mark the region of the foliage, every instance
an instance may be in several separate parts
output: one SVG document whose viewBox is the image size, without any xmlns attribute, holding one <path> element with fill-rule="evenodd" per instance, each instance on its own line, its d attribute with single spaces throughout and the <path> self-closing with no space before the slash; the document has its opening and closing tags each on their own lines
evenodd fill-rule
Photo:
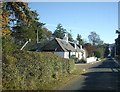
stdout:
<svg viewBox="0 0 120 92">
<path fill-rule="evenodd" d="M 82 63 L 86 63 L 87 61 L 83 59 L 82 59 L 78 62 Z"/>
<path fill-rule="evenodd" d="M 41 27 L 42 36 L 41 34 L 42 39 L 44 39 L 49 40 L 52 36 L 52 32 L 45 27 L 43 27 L 42 29 Z M 39 33 L 39 35 L 40 35 L 40 34 Z"/>
<path fill-rule="evenodd" d="M 91 32 L 89 36 L 88 37 L 90 41 L 91 41 L 93 45 L 96 45 L 103 42 L 101 41 L 99 35 L 95 32 Z"/>
<path fill-rule="evenodd" d="M 68 33 L 68 40 L 73 42 L 74 40 L 73 41 L 72 34 L 70 33 Z"/>
<path fill-rule="evenodd" d="M 84 46 L 84 47 L 87 51 L 88 57 L 94 56 L 94 53 L 95 47 L 89 43 L 86 43 Z"/>
<path fill-rule="evenodd" d="M 76 38 L 79 43 L 79 45 L 83 45 L 84 43 L 83 39 L 82 39 L 80 34 L 77 34 L 77 38 Z"/>
<path fill-rule="evenodd" d="M 99 58 L 104 58 L 105 53 L 108 53 L 105 51 L 105 47 L 107 46 L 103 45 L 93 45 L 89 43 L 86 43 L 84 46 L 84 47 L 87 51 L 88 57 L 95 56 Z"/>
<path fill-rule="evenodd" d="M 30 39 L 32 39 L 32 41 L 33 41 L 37 40 L 34 38 L 36 38 L 36 34 L 35 31 L 31 30 L 33 29 L 27 29 L 29 28 L 25 27 L 24 28 L 19 26 L 15 26 L 17 27 L 14 27 L 14 31 L 12 32 L 11 36 L 14 37 L 15 41 L 15 43 L 19 45 L 23 45 L 24 43 Z"/>
<path fill-rule="evenodd" d="M 56 29 L 53 34 L 55 37 L 63 39 L 64 36 L 66 32 L 66 29 L 63 28 L 62 24 L 58 24 L 56 28 Z"/>
<path fill-rule="evenodd" d="M 15 40 L 18 44 L 22 44 L 22 45 L 27 41 L 30 39 L 33 41 L 35 41 L 37 36 L 37 32 L 35 31 L 38 31 L 39 39 L 45 38 L 43 36 L 43 32 L 42 27 L 44 24 L 43 23 L 39 23 L 37 17 L 38 16 L 37 12 L 33 11 L 31 11 L 34 16 L 33 18 L 36 19 L 32 21 L 31 24 L 32 25 L 22 25 L 25 24 L 21 22 L 19 23 L 18 21 L 18 24 L 16 26 L 12 27 L 13 33 L 12 31 L 12 35 L 15 39 Z M 33 14 L 34 13 L 36 14 Z"/>
<path fill-rule="evenodd" d="M 97 57 L 98 55 L 98 58 L 104 58 L 105 49 L 105 45 L 98 45 L 96 46 L 95 47 L 95 51 L 94 53 Z"/>
<path fill-rule="evenodd" d="M 94 56 L 98 58 L 102 57 L 101 56 L 101 53 L 98 51 L 94 51 Z"/>
<path fill-rule="evenodd" d="M 3 54 L 10 54 L 15 50 L 17 49 L 16 43 L 15 45 L 13 41 L 12 42 L 12 37 L 8 35 L 7 36 L 3 36 L 2 39 L 2 48 Z"/>
<path fill-rule="evenodd" d="M 67 32 L 67 30 L 63 28 L 62 24 L 58 24 L 55 31 L 54 30 L 53 36 L 57 37 L 58 38 L 63 39 L 66 33 L 67 33 L 68 39 L 68 40 L 73 42 L 74 41 L 71 33 Z M 70 31 L 71 31 L 71 30 L 70 29 Z"/>
<path fill-rule="evenodd" d="M 22 20 L 25 22 L 28 21 L 29 18 L 26 17 L 27 14 L 29 16 L 28 10 L 27 3 L 23 2 L 4 2 L 2 3 L 1 4 L 2 7 L 1 7 L 3 11 L 2 12 L 2 21 L 3 19 L 2 24 L 3 35 L 6 35 L 6 32 L 8 33 L 8 31 L 5 32 L 3 31 L 7 28 L 9 28 L 7 27 L 11 25 L 8 23 L 16 21 L 17 19 Z"/>
<path fill-rule="evenodd" d="M 26 2 L 22 2 L 22 1 L 20 2 L 6 2 L 0 3 L 1 4 L 1 8 L 2 8 L 0 11 L 1 15 L 2 15 L 0 19 L 2 19 L 2 25 L 1 23 L 2 29 L 2 34 L 3 36 L 7 36 L 7 35 L 11 36 L 12 39 L 14 44 L 18 45 L 20 47 L 24 45 L 26 41 L 29 41 L 27 40 L 31 39 L 31 41 L 36 41 L 37 32 L 35 31 L 37 30 L 39 34 L 38 33 L 39 37 L 39 40 L 43 39 L 47 37 L 51 34 L 50 31 L 43 30 L 42 26 L 46 24 L 39 22 L 38 13 L 35 11 L 30 10 L 29 6 L 28 8 L 28 3 Z"/>
<path fill-rule="evenodd" d="M 12 89 L 17 90 L 39 90 L 46 89 L 44 85 L 48 84 L 55 81 L 59 80 L 70 73 L 74 70 L 74 62 L 75 61 L 71 60 L 60 58 L 58 56 L 51 53 L 41 52 L 32 52 L 26 51 L 28 52 L 22 51 L 17 50 L 13 52 L 13 54 L 5 56 L 3 56 L 3 80 L 2 78 L 3 89 L 8 89 L 8 90 Z"/>
<path fill-rule="evenodd" d="M 75 62 L 79 59 L 74 55 L 72 55 L 70 58 L 74 60 Z"/>
</svg>

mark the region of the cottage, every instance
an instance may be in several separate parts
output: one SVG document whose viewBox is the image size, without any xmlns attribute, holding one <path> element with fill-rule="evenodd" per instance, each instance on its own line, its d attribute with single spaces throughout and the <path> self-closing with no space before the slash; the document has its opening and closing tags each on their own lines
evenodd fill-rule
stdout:
<svg viewBox="0 0 120 92">
<path fill-rule="evenodd" d="M 83 47 L 81 46 L 79 46 L 76 41 L 74 42 L 72 42 L 68 41 L 68 37 L 66 34 L 65 37 L 63 39 L 57 38 L 55 38 L 48 43 L 44 46 L 43 45 L 42 51 L 47 52 L 53 52 L 53 53 L 58 55 L 59 56 L 64 58 L 68 58 L 68 59 L 73 55 L 77 58 L 79 59 L 86 58 L 85 54 L 85 50 L 81 48 Z"/>
</svg>

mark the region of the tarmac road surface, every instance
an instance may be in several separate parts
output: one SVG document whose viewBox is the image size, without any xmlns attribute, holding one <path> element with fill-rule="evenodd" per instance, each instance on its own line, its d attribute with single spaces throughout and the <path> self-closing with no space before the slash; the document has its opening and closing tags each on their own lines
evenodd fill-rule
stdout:
<svg viewBox="0 0 120 92">
<path fill-rule="evenodd" d="M 87 69 L 87 72 L 79 76 L 73 81 L 69 83 L 63 87 L 62 87 L 58 90 L 108 90 L 106 91 L 110 90 L 113 90 L 117 92 L 120 92 L 120 66 L 115 62 L 113 61 L 115 60 L 106 60 L 102 62 L 98 62 L 97 64 L 94 64 L 90 67 L 88 67 L 88 70 L 86 66 L 84 67 Z M 82 68 L 85 66 L 78 65 L 80 66 L 76 66 L 79 67 L 81 66 Z"/>
</svg>

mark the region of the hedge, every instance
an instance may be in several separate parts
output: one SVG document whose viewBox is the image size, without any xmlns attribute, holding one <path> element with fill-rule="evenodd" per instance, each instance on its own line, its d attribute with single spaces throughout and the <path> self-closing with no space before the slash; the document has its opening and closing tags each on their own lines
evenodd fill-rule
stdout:
<svg viewBox="0 0 120 92">
<path fill-rule="evenodd" d="M 62 79 L 65 76 L 71 73 L 74 69 L 74 61 L 72 60 L 61 58 L 54 54 L 49 52 L 39 52 L 21 51 L 16 51 L 11 55 L 3 55 L 3 62 L 2 66 L 3 72 L 2 82 L 3 88 L 4 90 L 9 89 L 9 90 L 13 89 L 20 90 L 30 90 L 34 89 L 36 90 L 40 89 L 45 89 L 43 85 L 46 84 Z"/>
</svg>

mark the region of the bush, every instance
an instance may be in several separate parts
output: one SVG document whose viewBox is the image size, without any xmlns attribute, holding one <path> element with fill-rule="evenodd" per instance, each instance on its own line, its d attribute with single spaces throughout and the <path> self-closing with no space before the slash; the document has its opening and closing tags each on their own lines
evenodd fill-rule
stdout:
<svg viewBox="0 0 120 92">
<path fill-rule="evenodd" d="M 75 55 L 74 55 L 73 54 L 70 58 L 74 60 L 76 63 L 78 59 Z"/>
<path fill-rule="evenodd" d="M 79 62 L 81 63 L 85 63 L 88 62 L 83 59 L 82 58 Z"/>
<path fill-rule="evenodd" d="M 59 80 L 70 73 L 74 70 L 74 62 L 73 60 L 65 59 L 61 58 L 56 55 L 49 52 L 31 52 L 27 51 L 27 52 L 18 50 L 13 52 L 13 55 L 4 56 L 3 59 L 3 67 L 2 65 L 3 73 L 3 80 L 2 85 L 3 83 L 3 89 L 15 89 L 28 90 L 32 89 L 41 90 L 46 88 L 43 85 Z"/>
<path fill-rule="evenodd" d="M 101 57 L 101 53 L 98 51 L 94 51 L 94 53 L 95 57 L 100 58 Z"/>
<path fill-rule="evenodd" d="M 11 36 L 7 35 L 8 36 L 3 36 L 2 39 L 2 50 L 3 54 L 8 54 L 6 55 L 11 54 L 13 54 L 11 53 L 17 49 L 17 46 L 13 41 Z"/>
</svg>

